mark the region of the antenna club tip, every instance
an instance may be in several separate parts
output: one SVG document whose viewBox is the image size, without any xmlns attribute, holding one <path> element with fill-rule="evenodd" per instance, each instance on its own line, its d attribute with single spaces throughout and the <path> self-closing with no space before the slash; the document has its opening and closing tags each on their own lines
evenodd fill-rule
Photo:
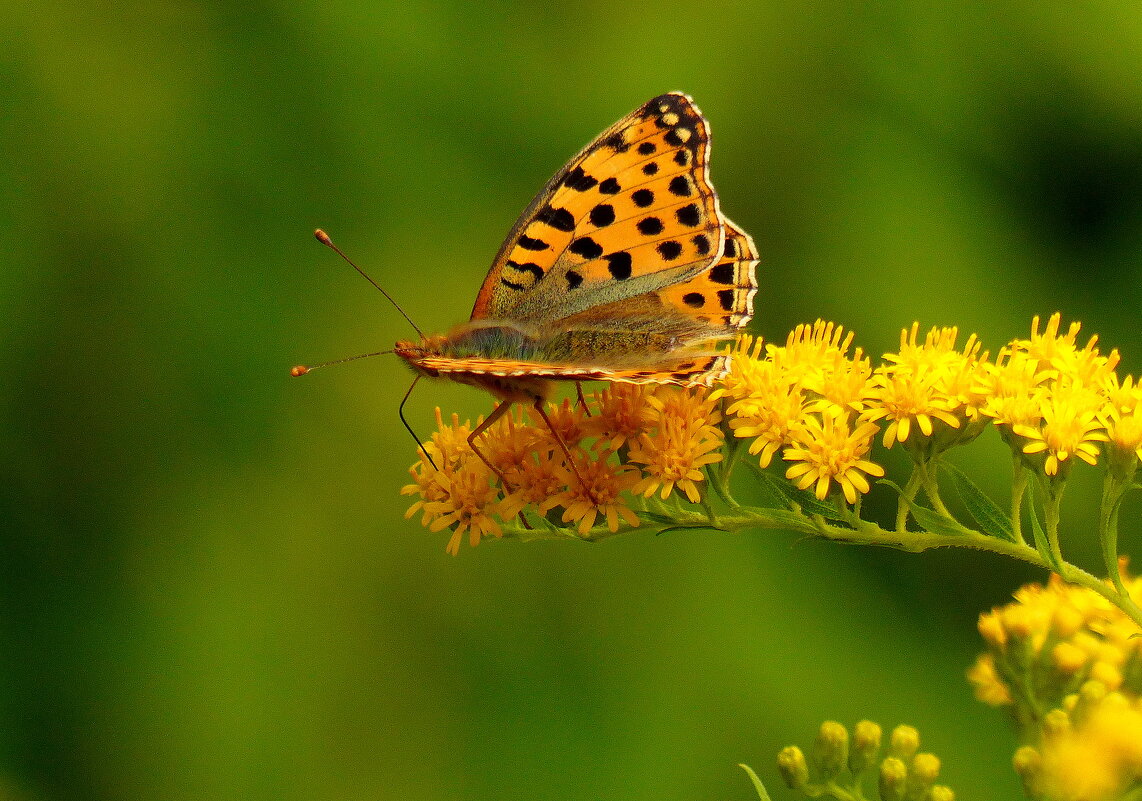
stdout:
<svg viewBox="0 0 1142 801">
<path fill-rule="evenodd" d="M 332 239 L 321 229 L 319 228 L 314 231 L 314 236 L 318 241 L 327 246 L 332 247 Z"/>
<path fill-rule="evenodd" d="M 310 367 L 303 365 L 298 365 L 290 368 L 290 375 L 294 377 L 299 377 L 305 375 L 310 372 Z"/>
</svg>

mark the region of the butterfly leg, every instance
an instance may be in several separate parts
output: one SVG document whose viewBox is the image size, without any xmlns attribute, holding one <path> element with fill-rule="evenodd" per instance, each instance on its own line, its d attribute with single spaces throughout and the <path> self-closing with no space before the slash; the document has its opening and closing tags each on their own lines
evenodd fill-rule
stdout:
<svg viewBox="0 0 1142 801">
<path fill-rule="evenodd" d="M 578 403 L 584 414 L 588 417 L 592 416 L 586 402 L 580 381 L 575 381 Z"/>
<path fill-rule="evenodd" d="M 509 492 L 513 489 L 500 470 L 496 468 L 476 445 L 476 439 L 505 414 L 509 411 L 514 401 L 506 400 L 500 402 L 489 416 L 473 430 L 467 439 L 468 444 L 472 450 L 499 479 L 505 490 Z"/>
<path fill-rule="evenodd" d="M 557 444 L 565 457 L 567 464 L 575 475 L 578 481 L 592 504 L 597 505 L 598 501 L 586 483 L 578 469 L 567 445 L 562 437 L 554 427 L 543 407 L 544 403 L 544 398 L 536 398 L 533 407 L 547 426 Z"/>
<path fill-rule="evenodd" d="M 489 461 L 476 445 L 475 440 L 485 431 L 509 411 L 513 401 L 501 401 L 488 417 L 472 431 L 467 440 L 470 448 L 489 468 L 499 479 L 506 495 L 515 489 L 507 480 L 503 474 Z M 527 530 L 532 528 L 521 510 L 518 515 L 520 521 Z"/>
</svg>

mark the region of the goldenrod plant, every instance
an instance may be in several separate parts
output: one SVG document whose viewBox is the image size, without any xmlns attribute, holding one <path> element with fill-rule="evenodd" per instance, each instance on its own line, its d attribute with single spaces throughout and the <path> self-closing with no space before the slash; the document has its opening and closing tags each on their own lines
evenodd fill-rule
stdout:
<svg viewBox="0 0 1142 801">
<path fill-rule="evenodd" d="M 1021 559 L 1101 595 L 1142 625 L 1142 610 L 1125 590 L 1118 569 L 1118 517 L 1123 497 L 1133 488 L 1142 448 L 1142 385 L 1116 372 L 1119 352 L 1100 353 L 1097 335 L 1079 345 L 1079 322 L 1063 327 L 1059 313 L 1043 324 L 1036 316 L 1028 339 L 1013 339 L 992 358 L 973 334 L 959 347 L 957 328 L 933 328 L 921 337 L 919 323 L 902 332 L 898 352 L 885 354 L 876 367 L 840 326 L 822 321 L 797 327 L 781 346 L 744 334 L 733 347 L 730 373 L 714 388 L 611 383 L 581 401 L 550 404 L 550 428 L 522 411 L 506 415 L 470 445 L 471 423 L 437 413 L 438 427 L 410 470 L 413 481 L 401 491 L 416 498 L 408 513 L 432 531 L 449 530 L 448 552 L 456 554 L 465 538 L 473 546 L 488 538 L 597 540 L 634 531 L 781 529 L 846 543 L 888 546 L 914 552 L 939 547 L 969 547 Z M 1067 562 L 1060 546 L 1060 511 L 1068 477 L 1077 464 L 1104 470 L 1103 497 L 1091 526 L 1099 534 L 1108 581 Z M 1009 453 L 1013 479 L 1009 498 L 992 499 L 948 458 L 955 449 L 970 445 L 992 428 Z M 861 501 L 876 481 L 897 492 L 896 519 L 877 523 L 862 516 Z M 770 499 L 765 505 L 743 505 L 734 498 L 731 479 L 741 464 Z M 912 463 L 907 475 L 889 478 L 874 449 L 902 448 Z M 950 486 L 967 514 L 956 515 L 943 500 Z"/>
<path fill-rule="evenodd" d="M 840 326 L 823 321 L 797 327 L 780 346 L 743 334 L 732 348 L 731 371 L 713 388 L 611 384 L 590 396 L 549 406 L 550 427 L 520 412 L 505 416 L 471 444 L 472 424 L 437 414 L 438 428 L 410 470 L 414 481 L 402 490 L 416 499 L 408 511 L 432 531 L 449 530 L 448 552 L 492 538 L 597 540 L 634 531 L 780 529 L 845 543 L 887 546 L 914 552 L 940 547 L 968 547 L 1013 557 L 1049 571 L 1049 582 L 1020 589 L 1014 603 L 981 615 L 979 627 L 988 648 L 968 673 L 978 699 L 1009 712 L 1018 745 L 1012 761 L 1029 797 L 1038 801 L 1123 801 L 1142 798 L 1142 608 L 1135 602 L 1142 580 L 1131 578 L 1118 550 L 1119 512 L 1142 460 L 1142 385 L 1117 371 L 1119 352 L 1101 353 L 1096 335 L 1079 343 L 1080 323 L 1067 325 L 1057 313 L 990 355 L 974 334 L 959 346 L 956 328 L 905 329 L 898 349 L 874 363 Z M 810 758 L 793 746 L 777 758 L 787 786 L 811 797 L 863 799 L 862 783 L 875 773 L 879 799 L 952 799 L 952 790 L 936 783 L 939 759 L 918 751 L 918 733 L 898 726 L 881 760 L 879 726 L 862 721 L 851 736 L 841 724 L 826 722 Z M 1075 468 L 1103 470 L 1102 497 L 1089 524 L 1100 540 L 1105 579 L 1068 562 L 1061 546 L 1061 508 L 1069 475 Z M 992 498 L 949 459 L 957 447 L 994 447 L 999 440 L 1012 467 L 1009 496 Z M 862 500 L 876 482 L 897 494 L 894 520 L 877 522 L 862 515 Z M 740 465 L 769 502 L 746 506 L 733 496 Z M 890 477 L 878 453 L 897 447 L 910 457 L 908 474 Z M 749 771 L 760 796 L 768 799 L 761 781 Z M 950 488 L 959 504 L 944 502 Z"/>
</svg>

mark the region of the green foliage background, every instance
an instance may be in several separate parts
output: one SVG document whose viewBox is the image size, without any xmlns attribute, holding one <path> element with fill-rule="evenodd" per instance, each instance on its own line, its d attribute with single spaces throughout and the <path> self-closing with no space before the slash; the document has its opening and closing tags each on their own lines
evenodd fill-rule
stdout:
<svg viewBox="0 0 1142 801">
<path fill-rule="evenodd" d="M 962 674 L 976 652 L 975 616 L 1039 573 L 988 555 L 853 550 L 775 534 L 630 536 L 598 545 L 493 543 L 448 559 L 444 539 L 403 520 L 398 490 L 414 451 L 395 414 L 410 376 L 386 357 L 291 381 L 288 366 L 385 348 L 409 331 L 383 299 L 310 237 L 322 225 L 430 330 L 463 320 L 501 236 L 543 181 L 591 136 L 649 97 L 672 88 L 691 92 L 713 123 L 713 174 L 727 213 L 754 235 L 763 258 L 754 331 L 780 340 L 792 325 L 822 316 L 849 326 L 872 353 L 892 349 L 913 319 L 978 332 L 992 350 L 1057 309 L 1123 350 L 1126 372 L 1142 367 L 1138 313 L 1142 266 L 1142 17 L 1136 3 L 949 2 L 692 4 L 383 2 L 16 3 L 0 31 L 0 353 L 0 797 L 18 799 L 751 798 L 739 761 L 752 762 L 781 798 L 772 758 L 782 744 L 808 741 L 822 718 L 916 724 L 961 798 L 1018 797 L 1002 716 L 974 702 Z M 1073 482 L 1066 547 L 1078 562 L 1098 569 L 1090 528 L 1099 473 L 1080 469 Z M 423 386 L 410 402 L 410 418 L 426 433 L 435 404 L 475 418 L 491 400 L 463 387 Z M 1003 498 L 1009 457 L 991 434 L 957 459 Z M 1138 503 L 1124 517 L 1124 551 L 1139 553 Z"/>
</svg>

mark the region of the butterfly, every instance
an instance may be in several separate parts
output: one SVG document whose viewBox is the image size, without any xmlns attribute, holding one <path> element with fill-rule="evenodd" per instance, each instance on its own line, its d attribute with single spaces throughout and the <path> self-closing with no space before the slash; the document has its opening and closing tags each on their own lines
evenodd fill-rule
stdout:
<svg viewBox="0 0 1142 801">
<path fill-rule="evenodd" d="M 420 376 L 444 378 L 487 389 L 499 403 L 468 439 L 474 450 L 487 463 L 474 442 L 516 403 L 529 403 L 551 428 L 543 407 L 556 380 L 596 380 L 642 384 L 710 385 L 728 371 L 730 356 L 717 347 L 752 318 L 757 256 L 751 237 L 724 216 L 709 177 L 709 124 L 688 95 L 672 92 L 655 97 L 601 133 L 550 179 L 512 227 L 477 295 L 470 320 L 441 335 L 396 343 L 393 350 Z"/>
</svg>

